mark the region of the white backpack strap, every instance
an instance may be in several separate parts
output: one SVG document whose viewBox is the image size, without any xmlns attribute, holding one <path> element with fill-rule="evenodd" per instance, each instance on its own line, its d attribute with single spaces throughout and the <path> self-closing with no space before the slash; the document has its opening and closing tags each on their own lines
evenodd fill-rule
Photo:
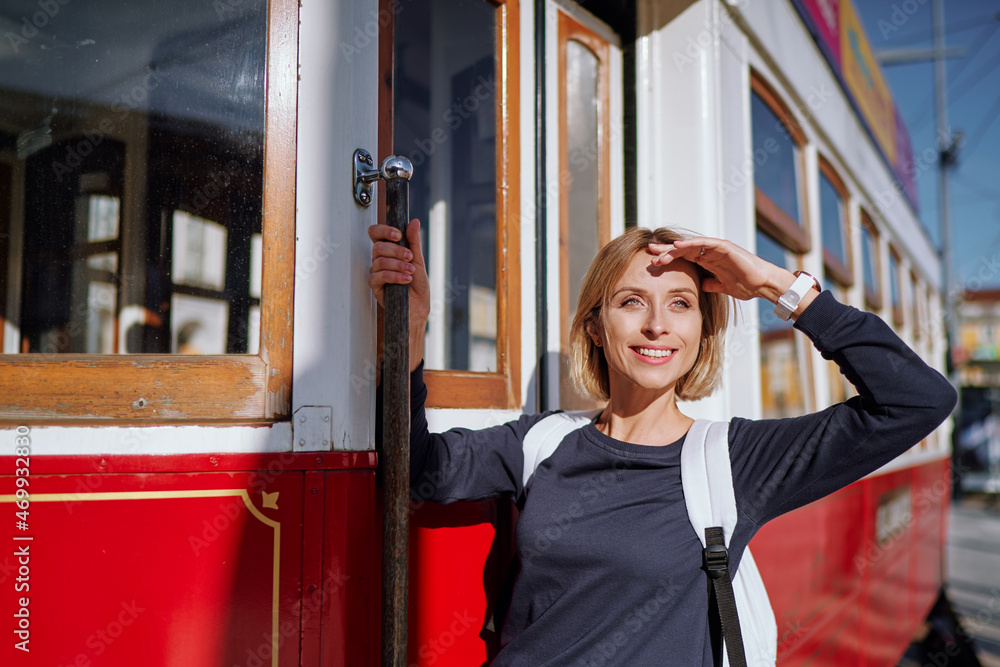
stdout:
<svg viewBox="0 0 1000 667">
<path fill-rule="evenodd" d="M 681 452 L 682 485 L 689 519 L 704 547 L 707 546 L 705 528 L 722 527 L 727 549 L 738 518 L 736 507 L 728 443 L 729 423 L 697 420 L 688 433 Z M 731 581 L 739 618 L 746 664 L 750 667 L 761 665 L 773 666 L 776 662 L 777 632 L 775 620 L 766 590 L 749 548 L 742 553 L 739 570 Z M 723 657 L 725 667 L 730 664 L 728 645 Z"/>
<path fill-rule="evenodd" d="M 704 547 L 706 528 L 719 526 L 723 528 L 727 549 L 738 518 L 734 494 L 728 444 L 729 422 L 714 422 L 697 419 L 689 430 L 682 447 L 681 458 L 682 486 L 689 519 Z"/>
<path fill-rule="evenodd" d="M 566 436 L 572 432 L 587 425 L 603 410 L 601 409 L 586 411 L 558 412 L 545 417 L 529 429 L 524 438 L 522 445 L 524 457 L 524 464 L 522 478 L 523 488 L 526 489 L 537 467 L 546 459 L 551 456 Z"/>
</svg>

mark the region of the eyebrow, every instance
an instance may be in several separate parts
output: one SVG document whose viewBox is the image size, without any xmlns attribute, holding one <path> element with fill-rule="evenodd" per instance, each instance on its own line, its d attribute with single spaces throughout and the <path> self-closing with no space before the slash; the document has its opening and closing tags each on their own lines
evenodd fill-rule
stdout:
<svg viewBox="0 0 1000 667">
<path fill-rule="evenodd" d="M 646 294 L 648 290 L 638 287 L 626 286 L 621 288 L 612 294 L 611 299 L 623 292 L 634 292 Z M 668 294 L 678 294 L 683 293 L 688 294 L 694 297 L 698 296 L 692 289 L 685 287 L 681 287 L 668 290 Z"/>
</svg>

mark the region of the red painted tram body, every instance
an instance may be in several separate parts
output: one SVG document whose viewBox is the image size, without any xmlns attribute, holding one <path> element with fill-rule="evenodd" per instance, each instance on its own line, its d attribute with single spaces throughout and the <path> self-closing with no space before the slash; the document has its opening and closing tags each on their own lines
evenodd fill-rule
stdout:
<svg viewBox="0 0 1000 667">
<path fill-rule="evenodd" d="M 881 314 L 929 364 L 943 366 L 938 258 L 915 212 L 913 153 L 850 0 L 832 14 L 810 0 L 759 3 L 616 1 L 240 0 L 119 3 L 10 2 L 0 60 L 0 316 L 0 541 L 1 665 L 370 666 L 380 664 L 382 504 L 374 442 L 376 368 L 384 343 L 366 279 L 370 248 L 365 229 L 384 215 L 381 188 L 353 191 L 354 150 L 407 155 L 414 165 L 409 210 L 427 224 L 424 241 L 435 298 L 426 346 L 429 420 L 434 429 L 498 424 L 526 411 L 588 405 L 567 380 L 564 350 L 580 277 L 599 246 L 630 225 L 678 225 L 730 239 L 775 262 L 821 275 L 840 300 Z M 904 456 L 854 485 L 767 524 L 751 544 L 776 610 L 780 665 L 896 665 L 941 591 L 951 476 L 948 424 Z M 504 500 L 441 506 L 413 501 L 410 510 L 408 665 L 485 665 L 499 648 L 496 610 L 511 563 L 516 510 Z M 755 304 L 743 305 L 731 334 L 723 387 L 715 396 L 687 407 L 692 417 L 781 417 L 820 409 L 853 393 L 829 363 Z M 875 78 L 874 92 L 857 84 L 863 70 Z"/>
</svg>

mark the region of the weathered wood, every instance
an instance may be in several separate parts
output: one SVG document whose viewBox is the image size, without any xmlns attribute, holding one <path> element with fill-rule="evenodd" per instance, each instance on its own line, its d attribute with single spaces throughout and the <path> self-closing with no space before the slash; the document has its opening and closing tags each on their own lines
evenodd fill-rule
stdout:
<svg viewBox="0 0 1000 667">
<path fill-rule="evenodd" d="M 266 366 L 258 357 L 247 355 L 196 357 L 181 355 L 88 355 L 61 354 L 57 355 L 0 355 L 0 395 L 3 401 L 0 423 L 76 423 L 139 422 L 150 423 L 215 421 L 224 415 L 231 423 L 264 419 L 264 389 L 266 382 Z M 52 372 L 57 364 L 59 372 Z"/>
<path fill-rule="evenodd" d="M 383 392 L 383 454 L 382 463 L 384 486 L 382 619 L 382 667 L 405 667 L 407 654 L 408 532 L 410 397 L 409 374 L 409 285 L 387 285 L 384 294 L 384 367 L 382 380 Z M 386 192 L 385 222 L 404 233 L 400 245 L 406 246 L 405 232 L 409 217 L 408 194 L 408 179 L 412 167 L 405 158 L 388 158 L 382 169 Z M 410 169 L 386 169 L 395 160 L 401 160 Z"/>
</svg>

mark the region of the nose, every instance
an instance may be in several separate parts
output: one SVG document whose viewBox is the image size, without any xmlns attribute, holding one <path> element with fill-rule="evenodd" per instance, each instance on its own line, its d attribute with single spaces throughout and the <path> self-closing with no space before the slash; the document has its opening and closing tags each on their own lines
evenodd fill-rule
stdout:
<svg viewBox="0 0 1000 667">
<path fill-rule="evenodd" d="M 650 308 L 643 324 L 643 333 L 653 339 L 669 331 L 666 315 L 658 308 Z"/>
</svg>

